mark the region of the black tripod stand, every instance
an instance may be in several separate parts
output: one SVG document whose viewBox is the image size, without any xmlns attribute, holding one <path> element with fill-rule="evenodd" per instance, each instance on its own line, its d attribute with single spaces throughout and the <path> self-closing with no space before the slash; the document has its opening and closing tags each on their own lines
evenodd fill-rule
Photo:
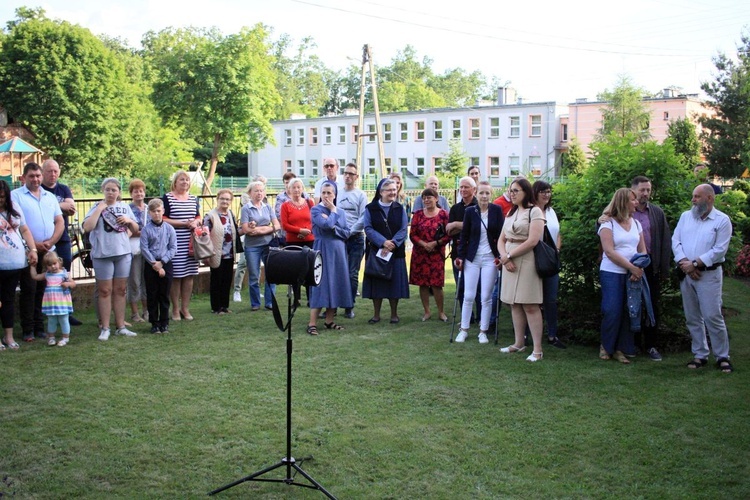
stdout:
<svg viewBox="0 0 750 500">
<path fill-rule="evenodd" d="M 314 458 L 311 456 L 296 460 L 292 456 L 291 444 L 292 440 L 292 349 L 293 343 L 291 329 L 292 319 L 296 310 L 292 305 L 292 285 L 288 285 L 287 297 L 288 301 L 288 323 L 284 329 L 275 296 L 273 298 L 274 317 L 282 331 L 287 330 L 286 352 L 287 356 L 287 393 L 286 416 L 286 455 L 277 463 L 209 492 L 209 496 L 218 493 L 247 481 L 275 482 L 318 490 L 331 499 L 337 499 L 333 495 L 301 468 L 302 461 Z M 286 470 L 285 478 L 264 478 L 260 476 L 284 466 Z M 303 476 L 308 482 L 299 482 L 294 479 L 297 473 Z"/>
</svg>

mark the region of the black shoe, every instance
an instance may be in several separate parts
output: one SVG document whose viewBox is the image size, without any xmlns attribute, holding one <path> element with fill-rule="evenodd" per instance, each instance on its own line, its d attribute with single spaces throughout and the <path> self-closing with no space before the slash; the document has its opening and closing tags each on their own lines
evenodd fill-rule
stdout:
<svg viewBox="0 0 750 500">
<path fill-rule="evenodd" d="M 168 333 L 169 331 L 168 325 L 163 325 L 165 326 L 160 327 L 160 332 L 163 333 Z"/>
<path fill-rule="evenodd" d="M 350 319 L 354 319 L 355 315 L 353 309 L 351 308 L 349 308 L 345 310 L 345 318 Z"/>
<path fill-rule="evenodd" d="M 548 337 L 548 344 L 560 349 L 566 349 L 566 345 L 560 341 L 561 340 L 557 337 L 553 337 L 553 338 Z"/>
<path fill-rule="evenodd" d="M 71 315 L 70 317 L 69 315 L 69 324 L 72 326 L 81 326 L 82 324 L 82 322 L 76 318 Z"/>
<path fill-rule="evenodd" d="M 153 325 L 150 330 L 150 333 L 154 334 L 161 333 L 161 329 L 158 326 L 154 325 Z"/>
<path fill-rule="evenodd" d="M 47 338 L 47 334 L 44 332 L 35 332 L 34 335 L 37 339 L 41 339 L 43 340 Z"/>
</svg>

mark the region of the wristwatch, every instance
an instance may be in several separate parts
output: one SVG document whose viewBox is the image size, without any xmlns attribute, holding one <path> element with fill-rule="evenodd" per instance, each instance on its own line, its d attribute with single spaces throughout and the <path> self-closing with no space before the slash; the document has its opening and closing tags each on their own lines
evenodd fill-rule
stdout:
<svg viewBox="0 0 750 500">
<path fill-rule="evenodd" d="M 698 268 L 698 264 L 696 260 L 694 260 L 690 263 L 692 263 L 693 267 L 697 269 Z"/>
</svg>

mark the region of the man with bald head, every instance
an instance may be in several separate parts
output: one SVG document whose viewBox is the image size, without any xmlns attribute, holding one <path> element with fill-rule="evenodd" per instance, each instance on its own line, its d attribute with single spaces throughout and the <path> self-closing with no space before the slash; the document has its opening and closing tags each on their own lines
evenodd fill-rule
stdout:
<svg viewBox="0 0 750 500">
<path fill-rule="evenodd" d="M 425 182 L 425 188 L 433 189 L 439 193 L 439 179 L 434 175 L 427 178 Z M 412 209 L 412 213 L 413 213 L 424 208 L 422 201 L 421 196 L 417 196 L 414 202 Z M 440 208 L 448 211 L 450 210 L 450 206 L 447 200 L 444 196 L 440 195 L 438 200 Z"/>
<path fill-rule="evenodd" d="M 689 369 L 698 369 L 706 365 L 709 357 L 709 348 L 706 337 L 706 332 L 710 337 L 717 368 L 726 373 L 732 372 L 733 368 L 729 360 L 729 342 L 725 322 L 721 311 L 723 274 L 722 267 L 732 234 L 732 227 L 729 217 L 714 207 L 715 196 L 714 189 L 708 184 L 701 184 L 694 189 L 692 196 L 692 209 L 682 213 L 672 237 L 672 247 L 675 261 L 684 275 L 680 284 L 686 323 L 692 339 L 692 350 L 694 357 L 687 365 Z"/>
</svg>

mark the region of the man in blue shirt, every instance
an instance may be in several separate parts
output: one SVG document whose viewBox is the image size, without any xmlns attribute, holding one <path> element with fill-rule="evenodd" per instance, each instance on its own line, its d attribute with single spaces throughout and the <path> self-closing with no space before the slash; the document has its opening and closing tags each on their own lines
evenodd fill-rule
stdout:
<svg viewBox="0 0 750 500">
<path fill-rule="evenodd" d="M 55 250 L 55 245 L 61 237 L 64 230 L 64 223 L 61 210 L 55 195 L 41 188 L 43 176 L 41 167 L 34 162 L 25 164 L 23 178 L 25 184 L 21 187 L 12 191 L 11 195 L 14 205 L 21 209 L 34 239 L 39 255 L 39 260 L 37 266 L 37 273 L 43 273 L 42 263 L 44 255 L 50 251 Z M 21 273 L 20 282 L 20 315 L 24 341 L 33 342 L 35 335 L 40 338 L 46 338 L 41 308 L 45 287 L 45 281 L 36 281 L 31 278 L 30 270 L 27 266 Z"/>
<path fill-rule="evenodd" d="M 71 269 L 72 254 L 71 251 L 71 243 L 69 235 L 69 222 L 68 217 L 75 215 L 76 211 L 75 204 L 72 193 L 69 187 L 63 184 L 58 182 L 61 171 L 59 164 L 54 159 L 46 159 L 42 165 L 42 188 L 47 191 L 55 195 L 61 209 L 64 223 L 64 230 L 62 235 L 56 245 L 56 251 L 59 257 L 63 258 L 63 266 L 69 273 Z M 81 322 L 70 314 L 69 320 L 70 326 L 80 326 Z"/>
</svg>

